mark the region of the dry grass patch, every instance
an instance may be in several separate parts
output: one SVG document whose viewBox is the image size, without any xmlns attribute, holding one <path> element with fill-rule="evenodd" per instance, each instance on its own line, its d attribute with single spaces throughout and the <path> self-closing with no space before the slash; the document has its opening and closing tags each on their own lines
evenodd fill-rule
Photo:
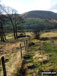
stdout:
<svg viewBox="0 0 57 76">
<path fill-rule="evenodd" d="M 41 37 L 57 37 L 57 33 L 55 32 L 49 32 L 41 34 Z"/>
<path fill-rule="evenodd" d="M 0 61 L 1 61 L 1 57 L 4 56 L 5 58 L 5 62 L 7 74 L 7 76 L 16 76 L 21 67 L 22 63 L 21 55 L 20 52 L 19 47 L 20 49 L 20 42 L 22 46 L 24 46 L 24 42 L 17 41 L 19 42 L 10 43 L 6 43 L 5 46 L 0 49 L 1 51 L 1 49 L 4 50 L 2 55 L 0 55 Z M 1 66 L 0 72 L 0 76 L 3 76 L 3 72 L 1 63 L 0 64 L 0 68 Z M 25 47 L 22 51 L 23 56 L 26 54 L 25 49 Z"/>
</svg>

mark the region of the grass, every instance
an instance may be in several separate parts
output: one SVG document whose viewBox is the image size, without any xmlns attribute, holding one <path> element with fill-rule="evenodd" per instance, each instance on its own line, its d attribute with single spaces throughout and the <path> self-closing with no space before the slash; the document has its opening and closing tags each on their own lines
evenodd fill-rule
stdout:
<svg viewBox="0 0 57 76">
<path fill-rule="evenodd" d="M 5 62 L 7 74 L 7 76 L 11 75 L 10 76 L 16 75 L 21 66 L 22 62 L 20 55 L 19 46 L 20 48 L 20 44 L 21 42 L 23 46 L 24 45 L 25 37 L 24 39 L 20 38 L 21 39 L 15 40 L 13 39 L 13 35 L 12 34 L 8 34 L 6 37 L 9 41 L 4 42 L 0 42 L 0 62 L 1 60 L 2 55 L 3 56 L 5 57 Z M 0 76 L 3 76 L 3 71 L 1 62 L 0 63 Z M 2 53 L 1 54 L 1 52 L 2 52 Z"/>
<path fill-rule="evenodd" d="M 3 56 L 5 56 L 5 62 L 7 74 L 9 76 L 10 73 L 11 75 L 12 76 L 12 72 L 14 76 L 16 74 L 18 70 L 21 65 L 21 59 L 19 55 L 20 55 L 19 51 L 16 50 L 14 53 L 10 52 L 9 52 Z M 0 74 L 0 76 L 4 76 L 3 75 L 2 65 L 0 64 L 1 69 Z M 19 63 L 20 61 L 20 65 Z M 14 71 L 15 71 L 15 72 L 14 73 Z"/>
<path fill-rule="evenodd" d="M 49 32 L 45 33 L 43 33 L 42 32 L 41 37 L 57 37 L 57 32 Z"/>
<path fill-rule="evenodd" d="M 35 41 L 35 44 L 36 45 L 31 46 L 28 51 L 29 51 L 29 56 L 30 54 L 32 58 L 30 59 L 32 62 L 36 67 L 36 72 L 40 73 L 38 72 L 42 71 L 51 71 L 52 69 L 57 72 L 57 46 L 49 40 L 47 41 L 48 40 L 44 41 L 38 41 L 37 43 L 34 39 L 34 41 L 32 40 L 34 42 Z M 44 49 L 45 53 L 51 55 L 50 58 L 50 59 L 47 63 L 43 63 L 39 62 L 38 61 L 37 59 L 33 59 L 33 55 L 34 57 L 37 51 L 43 51 Z M 46 76 L 45 74 L 44 76 Z M 47 76 L 49 76 L 48 74 Z"/>
<path fill-rule="evenodd" d="M 46 41 L 42 40 L 42 41 L 34 39 L 33 37 L 33 33 L 30 34 L 29 32 L 25 33 L 28 35 L 31 35 L 31 37 L 30 41 L 35 43 L 35 45 L 31 46 L 30 48 L 29 46 L 28 53 L 31 57 L 29 60 L 31 62 L 35 65 L 35 69 L 32 70 L 35 71 L 37 74 L 37 76 L 39 72 L 42 71 L 49 71 L 53 69 L 55 69 L 53 70 L 57 72 L 57 45 L 55 43 L 57 40 L 53 39 L 53 43 L 51 40 L 44 40 Z M 5 56 L 5 60 L 7 60 L 5 64 L 6 64 L 6 67 L 8 75 L 11 73 L 11 76 L 13 76 L 13 74 L 16 75 L 18 71 L 19 67 L 19 66 L 21 64 L 20 58 L 19 57 L 19 50 L 16 48 L 19 48 L 20 42 L 21 42 L 23 46 L 24 42 L 27 38 L 19 38 L 17 41 L 13 39 L 13 34 L 7 34 L 6 38 L 8 38 L 6 39 L 10 41 L 8 42 L 4 42 L 6 43 L 0 42 L 0 49 L 4 49 L 2 48 L 6 46 L 4 45 L 8 45 L 7 48 L 9 48 L 6 52 L 4 50 L 2 55 L 0 52 L 0 59 L 1 61 L 1 56 L 4 55 Z M 45 54 L 51 55 L 50 58 L 50 60 L 46 63 L 42 63 L 37 60 L 38 59 L 34 59 L 32 58 L 36 55 L 37 51 L 41 51 L 41 52 L 45 51 Z M 47 32 L 49 33 L 43 33 L 42 32 L 41 37 L 57 37 L 57 33 L 55 32 L 56 33 L 52 32 Z M 3 76 L 2 66 L 0 62 L 0 73 L 1 71 L 0 76 Z M 10 50 L 9 46 L 10 47 L 12 47 L 13 43 L 14 45 L 14 46 L 12 50 Z M 28 71 L 26 74 L 26 76 L 30 76 L 31 74 L 30 75 Z M 48 74 L 47 76 L 49 76 Z M 19 64 L 19 61 L 20 63 Z"/>
</svg>

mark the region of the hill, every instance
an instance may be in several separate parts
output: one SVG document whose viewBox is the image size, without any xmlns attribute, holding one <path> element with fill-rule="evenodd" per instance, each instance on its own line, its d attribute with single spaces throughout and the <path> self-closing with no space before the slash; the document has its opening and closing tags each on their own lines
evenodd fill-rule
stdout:
<svg viewBox="0 0 57 76">
<path fill-rule="evenodd" d="M 57 13 L 56 13 L 49 11 L 31 11 L 27 12 L 21 15 L 25 18 L 38 18 L 50 20 L 51 19 L 56 19 L 57 21 Z"/>
</svg>

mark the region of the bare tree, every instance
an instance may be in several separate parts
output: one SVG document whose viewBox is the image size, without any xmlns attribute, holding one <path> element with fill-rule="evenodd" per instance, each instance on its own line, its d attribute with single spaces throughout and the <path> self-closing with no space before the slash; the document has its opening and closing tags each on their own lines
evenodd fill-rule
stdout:
<svg viewBox="0 0 57 76">
<path fill-rule="evenodd" d="M 5 33 L 3 25 L 5 24 L 6 20 L 6 15 L 3 15 L 3 10 L 1 9 L 1 5 L 0 8 L 0 37 L 2 42 L 3 40 L 3 43 L 6 39 Z"/>
<path fill-rule="evenodd" d="M 20 17 L 22 16 L 19 16 L 16 10 L 9 7 L 6 7 L 1 5 L 0 4 L 1 8 L 6 15 L 7 13 L 7 16 L 13 27 L 14 38 L 17 39 L 17 25 L 21 24 L 19 23 L 21 22 L 22 23 L 23 22 L 23 18 Z"/>
</svg>

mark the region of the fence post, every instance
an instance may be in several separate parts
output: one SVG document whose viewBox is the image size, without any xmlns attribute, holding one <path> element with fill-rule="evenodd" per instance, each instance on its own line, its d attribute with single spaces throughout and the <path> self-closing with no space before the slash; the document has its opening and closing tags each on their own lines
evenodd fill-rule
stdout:
<svg viewBox="0 0 57 76">
<path fill-rule="evenodd" d="M 27 50 L 29 47 L 29 40 L 27 40 Z"/>
<path fill-rule="evenodd" d="M 20 43 L 20 49 L 21 59 L 22 57 L 22 47 Z"/>
<path fill-rule="evenodd" d="M 24 41 L 24 46 L 26 52 L 26 41 Z"/>
<path fill-rule="evenodd" d="M 25 50 L 26 52 L 29 47 L 29 40 L 27 40 L 24 42 Z"/>
<path fill-rule="evenodd" d="M 2 63 L 3 72 L 3 76 L 7 76 L 6 73 L 5 61 L 4 57 L 3 55 L 1 59 Z"/>
<path fill-rule="evenodd" d="M 28 40 L 26 40 L 26 52 L 28 48 Z"/>
</svg>

